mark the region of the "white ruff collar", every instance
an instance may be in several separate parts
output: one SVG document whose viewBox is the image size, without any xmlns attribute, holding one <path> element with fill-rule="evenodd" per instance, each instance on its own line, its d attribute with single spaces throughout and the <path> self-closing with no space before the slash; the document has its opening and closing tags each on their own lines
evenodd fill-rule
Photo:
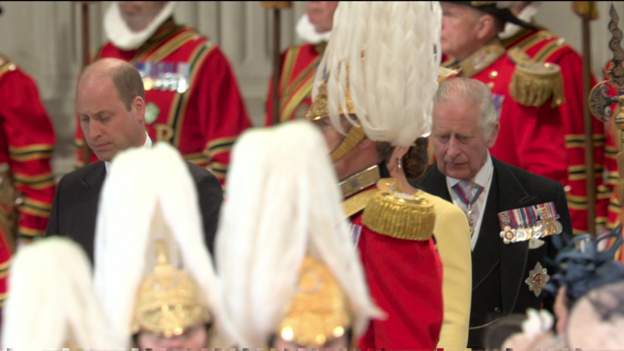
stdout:
<svg viewBox="0 0 624 351">
<path fill-rule="evenodd" d="M 171 16 L 173 12 L 174 3 L 169 1 L 153 21 L 144 30 L 137 32 L 132 31 L 125 22 L 121 15 L 118 3 L 115 2 L 107 9 L 104 20 L 104 27 L 107 38 L 117 47 L 123 50 L 133 50 L 139 48 L 145 41 L 151 37 L 161 24 Z"/>
<path fill-rule="evenodd" d="M 528 23 L 531 23 L 533 18 L 538 12 L 538 7 L 534 4 L 529 4 L 518 14 L 517 18 L 518 18 Z M 520 31 L 522 27 L 515 24 L 510 23 L 506 23 L 504 31 L 499 33 L 498 37 L 502 39 L 506 39 L 512 37 Z"/>
<path fill-rule="evenodd" d="M 323 41 L 328 41 L 331 34 L 331 30 L 323 33 L 317 33 L 314 27 L 310 21 L 307 14 L 304 14 L 298 21 L 296 27 L 296 31 L 298 36 L 303 40 L 308 43 L 315 44 L 319 43 Z"/>
</svg>

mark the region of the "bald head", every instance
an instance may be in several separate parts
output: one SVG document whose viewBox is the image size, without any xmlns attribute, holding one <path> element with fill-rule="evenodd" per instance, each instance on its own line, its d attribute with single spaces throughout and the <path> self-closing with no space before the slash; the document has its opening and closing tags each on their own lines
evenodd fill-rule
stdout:
<svg viewBox="0 0 624 351">
<path fill-rule="evenodd" d="M 119 97 L 124 103 L 127 109 L 130 110 L 131 104 L 134 98 L 138 96 L 144 99 L 145 96 L 143 83 L 139 72 L 130 64 L 125 61 L 113 58 L 105 58 L 96 61 L 86 67 L 81 74 L 78 85 L 79 91 L 83 82 L 97 81 L 103 79 L 111 79 L 117 90 Z"/>
<path fill-rule="evenodd" d="M 96 61 L 85 68 L 79 78 L 76 96 L 76 107 L 84 137 L 88 144 L 100 160 L 109 161 L 119 152 L 130 147 L 142 146 L 145 141 L 145 127 L 144 123 L 145 105 L 143 83 L 139 72 L 130 64 L 122 60 L 107 58 Z"/>
</svg>

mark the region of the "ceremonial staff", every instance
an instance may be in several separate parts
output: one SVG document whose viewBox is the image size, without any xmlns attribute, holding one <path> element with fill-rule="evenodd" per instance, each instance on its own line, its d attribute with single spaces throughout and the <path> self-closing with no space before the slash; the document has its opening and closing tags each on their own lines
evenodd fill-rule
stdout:
<svg viewBox="0 0 624 351">
<path fill-rule="evenodd" d="M 280 44 L 281 32 L 281 10 L 283 9 L 290 8 L 290 1 L 262 1 L 261 6 L 267 9 L 272 10 L 273 16 L 273 76 L 271 90 L 272 88 L 272 125 L 278 124 L 280 120 L 279 81 L 281 74 L 281 54 L 280 50 L 281 46 Z"/>
<path fill-rule="evenodd" d="M 621 45 L 623 34 L 618 25 L 619 17 L 612 3 L 609 11 L 610 19 L 608 27 L 611 34 L 611 38 L 609 42 L 609 48 L 613 55 L 613 57 L 606 72 L 607 80 L 599 83 L 593 88 L 588 98 L 589 109 L 593 115 L 606 123 L 613 117 L 617 130 L 619 151 L 616 157 L 618 169 L 620 176 L 618 180 L 617 191 L 620 200 L 624 199 L 624 185 L 622 176 L 624 172 L 624 79 L 624 50 Z"/>
<path fill-rule="evenodd" d="M 596 195 L 595 174 L 594 155 L 593 134 L 591 116 L 586 103 L 583 109 L 585 140 L 585 161 L 587 181 L 587 202 L 588 232 L 592 234 L 596 234 L 595 220 L 596 216 Z M 573 1 L 573 11 L 582 19 L 582 45 L 583 67 L 583 96 L 588 97 L 591 87 L 591 48 L 590 21 L 595 20 L 598 16 L 595 4 L 591 1 Z"/>
</svg>

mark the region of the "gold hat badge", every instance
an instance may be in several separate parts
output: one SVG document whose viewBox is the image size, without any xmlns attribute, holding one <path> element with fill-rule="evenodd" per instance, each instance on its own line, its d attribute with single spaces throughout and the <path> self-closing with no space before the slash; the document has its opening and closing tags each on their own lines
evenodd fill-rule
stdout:
<svg viewBox="0 0 624 351">
<path fill-rule="evenodd" d="M 343 336 L 351 325 L 351 315 L 346 297 L 338 283 L 328 268 L 318 260 L 307 255 L 303 261 L 300 271 L 297 292 L 291 301 L 285 317 L 279 325 L 278 330 L 278 336 L 287 341 L 295 342 L 299 345 L 310 347 L 319 347 L 331 340 Z"/>
<path fill-rule="evenodd" d="M 193 326 L 210 322 L 211 318 L 210 312 L 201 302 L 197 286 L 191 277 L 187 273 L 172 266 L 169 262 L 166 245 L 162 239 L 155 242 L 157 261 L 153 271 L 144 278 L 139 288 L 135 310 L 135 314 L 132 328 L 133 334 L 143 330 L 169 337 L 183 334 L 186 329 Z"/>
</svg>

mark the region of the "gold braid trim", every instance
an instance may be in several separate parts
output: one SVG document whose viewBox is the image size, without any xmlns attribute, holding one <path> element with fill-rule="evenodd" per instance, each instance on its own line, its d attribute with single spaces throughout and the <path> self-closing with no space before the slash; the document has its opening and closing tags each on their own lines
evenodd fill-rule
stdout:
<svg viewBox="0 0 624 351">
<path fill-rule="evenodd" d="M 563 81 L 559 65 L 548 63 L 540 63 L 532 61 L 525 53 L 517 49 L 512 49 L 508 51 L 510 57 L 516 64 L 516 66 L 509 89 L 513 99 L 522 105 L 536 107 L 542 106 L 545 102 L 552 98 L 551 103 L 551 107 L 556 107 L 563 103 Z"/>
<path fill-rule="evenodd" d="M 431 238 L 435 222 L 435 214 L 433 206 L 427 199 L 420 196 L 418 191 L 412 195 L 397 192 L 388 187 L 388 180 L 383 179 L 378 182 L 377 186 L 380 190 L 369 202 L 363 212 L 362 223 L 370 229 L 380 234 L 399 239 L 408 240 L 427 240 Z"/>
</svg>

